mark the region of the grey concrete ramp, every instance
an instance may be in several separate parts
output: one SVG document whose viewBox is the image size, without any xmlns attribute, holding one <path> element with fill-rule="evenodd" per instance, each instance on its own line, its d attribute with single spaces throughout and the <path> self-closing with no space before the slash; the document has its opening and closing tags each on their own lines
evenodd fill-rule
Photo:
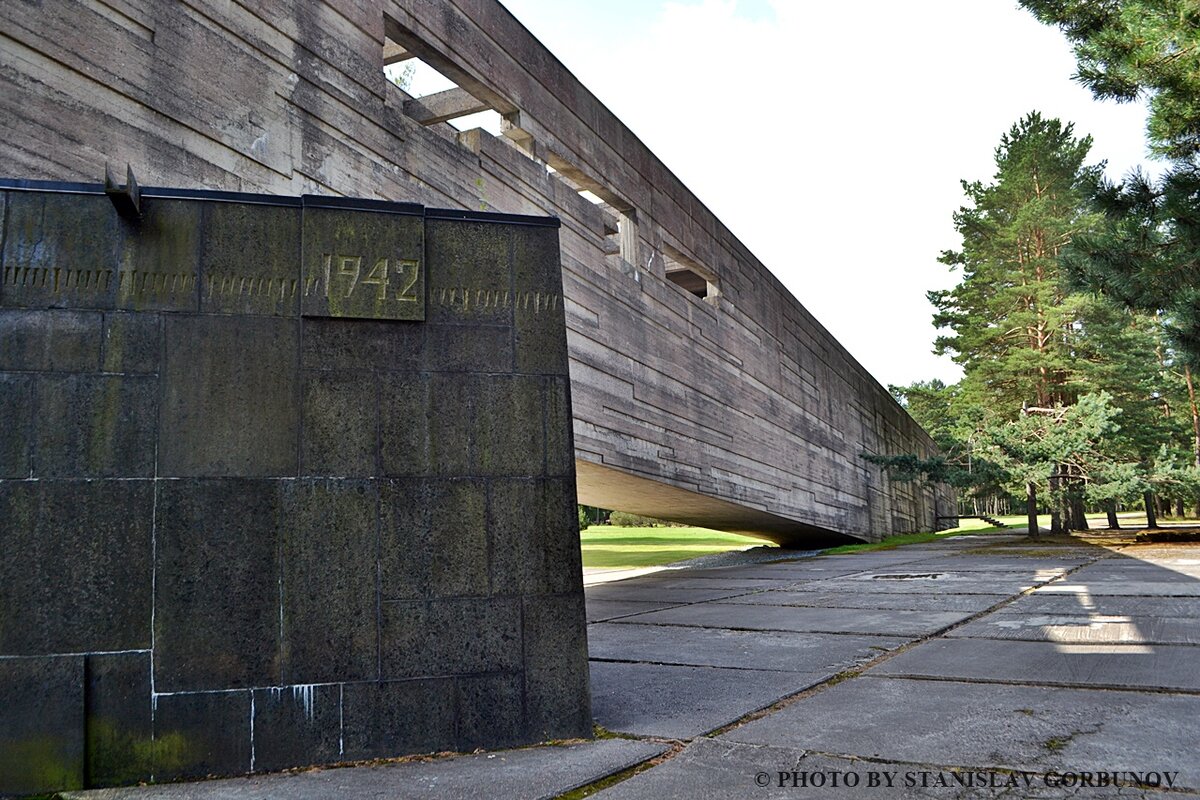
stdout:
<svg viewBox="0 0 1200 800">
<path fill-rule="evenodd" d="M 986 639 L 941 639 L 928 642 L 901 654 L 874 669 L 873 674 L 897 676 L 1013 682 L 1040 684 L 1200 691 L 1200 652 L 1191 646 L 1173 645 L 1061 644 L 1045 642 L 1009 641 Z"/>
<path fill-rule="evenodd" d="M 596 723 L 609 730 L 646 736 L 686 739 L 710 732 L 825 679 L 826 673 L 805 673 L 637 663 L 592 661 L 591 670 L 592 708 Z"/>
<path fill-rule="evenodd" d="M 1032 772 L 1121 770 L 1179 772 L 1178 785 L 1200 790 L 1200 762 L 1196 758 L 1196 746 L 1200 739 L 1200 697 L 1180 697 L 1148 692 L 1107 691 L 874 678 L 866 677 L 844 683 L 725 734 L 721 739 L 748 744 L 791 748 L 834 754 L 848 754 L 912 764 L 979 765 Z"/>
<path fill-rule="evenodd" d="M 781 590 L 762 592 L 720 600 L 724 604 L 767 605 L 856 609 L 885 609 L 930 612 L 965 612 L 974 613 L 985 610 L 1009 597 L 1003 594 L 972 594 L 966 595 L 948 594 L 928 595 L 912 593 L 895 594 L 878 592 L 859 594 L 849 591 L 831 591 L 832 587 L 826 587 L 826 591 L 803 591 Z"/>
<path fill-rule="evenodd" d="M 791 632 L 734 630 L 719 628 L 691 628 L 679 626 L 650 626 L 631 624 L 596 624 L 589 627 L 589 652 L 593 660 L 742 668 L 752 664 L 756 669 L 814 673 L 835 673 L 876 657 L 903 644 L 905 640 L 899 637 L 836 635 Z"/>
<path fill-rule="evenodd" d="M 363 767 L 325 769 L 201 782 L 69 792 L 60 796 L 69 800 L 262 800 L 266 798 L 286 798 L 290 800 L 329 800 L 333 798 L 352 798 L 356 800 L 477 800 L 490 797 L 517 800 L 548 800 L 664 753 L 666 747 L 656 743 L 614 739 L 568 745 L 531 748 L 440 759 L 385 764 Z"/>
<path fill-rule="evenodd" d="M 798 748 L 752 745 L 719 739 L 698 738 L 678 755 L 669 761 L 598 793 L 599 800 L 831 800 L 879 800 L 883 798 L 936 798 L 940 800 L 978 800 L 982 798 L 1021 798 L 1025 800 L 1049 800 L 1053 798 L 1163 798 L 1163 792 L 1154 789 L 1077 787 L 1063 789 L 1055 784 L 1062 780 L 1053 773 L 973 773 L 945 765 L 918 764 L 844 758 L 809 752 Z M 1172 798 L 1191 798 L 1200 796 L 1186 791 L 1176 791 L 1164 796 Z"/>
<path fill-rule="evenodd" d="M 1140 615 L 1110 614 L 1073 615 L 1067 614 L 1032 614 L 1014 610 L 1007 610 L 989 615 L 948 633 L 949 639 L 966 637 L 1079 644 L 1200 644 L 1200 620 L 1193 618 L 1175 618 Z"/>
<path fill-rule="evenodd" d="M 720 603 L 706 603 L 650 612 L 619 620 L 616 624 L 670 625 L 748 630 L 761 630 L 919 636 L 928 634 L 967 618 L 970 614 L 966 612 L 931 612 L 881 609 L 856 609 L 793 607 Z"/>
</svg>

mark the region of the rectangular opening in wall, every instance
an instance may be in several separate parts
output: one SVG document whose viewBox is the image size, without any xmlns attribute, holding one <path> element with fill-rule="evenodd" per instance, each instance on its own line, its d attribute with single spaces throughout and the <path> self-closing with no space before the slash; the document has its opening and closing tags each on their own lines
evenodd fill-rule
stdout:
<svg viewBox="0 0 1200 800">
<path fill-rule="evenodd" d="M 681 253 L 668 246 L 664 248 L 665 270 L 665 275 L 668 281 L 680 287 L 691 294 L 702 299 L 715 298 L 719 293 L 717 282 L 715 276 Z"/>
<path fill-rule="evenodd" d="M 399 43 L 390 38 L 385 38 L 384 51 L 384 73 L 388 81 L 404 92 L 404 113 L 427 127 L 445 123 L 459 131 L 481 128 L 496 136 L 500 136 L 502 119 L 499 113 Z"/>
</svg>

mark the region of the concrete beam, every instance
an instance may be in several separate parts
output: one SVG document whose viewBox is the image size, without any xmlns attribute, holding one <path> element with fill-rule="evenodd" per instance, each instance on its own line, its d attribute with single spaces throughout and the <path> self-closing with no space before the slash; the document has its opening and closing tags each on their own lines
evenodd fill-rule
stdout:
<svg viewBox="0 0 1200 800">
<path fill-rule="evenodd" d="M 385 66 L 405 61 L 416 57 L 415 54 L 400 45 L 390 41 L 387 41 L 384 46 L 383 54 Z"/>
<path fill-rule="evenodd" d="M 425 126 L 433 125 L 490 109 L 487 104 L 477 99 L 464 89 L 456 88 L 409 100 L 404 101 L 404 113 Z"/>
</svg>

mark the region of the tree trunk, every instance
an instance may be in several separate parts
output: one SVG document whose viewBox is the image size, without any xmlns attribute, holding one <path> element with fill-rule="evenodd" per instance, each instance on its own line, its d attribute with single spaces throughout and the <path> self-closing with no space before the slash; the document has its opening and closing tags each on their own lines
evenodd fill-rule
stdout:
<svg viewBox="0 0 1200 800">
<path fill-rule="evenodd" d="M 1111 530 L 1119 530 L 1121 529 L 1117 513 L 1116 501 L 1112 501 L 1107 504 L 1106 508 L 1108 523 L 1108 528 Z"/>
<path fill-rule="evenodd" d="M 1147 517 L 1147 528 L 1154 529 L 1158 528 L 1157 518 L 1155 510 L 1156 502 L 1156 498 L 1152 492 L 1145 492 L 1143 499 Z"/>
<path fill-rule="evenodd" d="M 1184 502 L 1180 497 L 1175 500 L 1175 517 L 1181 520 L 1185 517 L 1185 513 Z"/>
<path fill-rule="evenodd" d="M 1085 531 L 1089 530 L 1089 525 L 1086 516 L 1086 511 L 1082 498 L 1077 496 L 1072 496 L 1069 501 L 1069 505 L 1071 510 L 1071 530 L 1080 531 Z"/>
<path fill-rule="evenodd" d="M 1040 529 L 1038 524 L 1037 511 L 1036 484 L 1032 483 L 1027 483 L 1027 504 L 1028 536 L 1033 537 L 1040 535 Z"/>
</svg>

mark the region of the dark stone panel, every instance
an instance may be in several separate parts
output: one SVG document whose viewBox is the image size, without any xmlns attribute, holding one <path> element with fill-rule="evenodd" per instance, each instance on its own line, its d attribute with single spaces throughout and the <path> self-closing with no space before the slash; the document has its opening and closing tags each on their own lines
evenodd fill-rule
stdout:
<svg viewBox="0 0 1200 800">
<path fill-rule="evenodd" d="M 521 608 L 519 599 L 493 598 L 390 602 L 383 604 L 382 657 L 383 677 L 387 679 L 518 670 L 522 663 Z"/>
<path fill-rule="evenodd" d="M 161 337 L 160 320 L 158 314 L 121 312 L 105 312 L 104 317 L 102 371 L 116 373 L 157 373 L 159 369 L 159 356 Z"/>
<path fill-rule="evenodd" d="M 82 656 L 0 659 L 0 795 L 43 793 L 84 787 L 84 669 Z"/>
<path fill-rule="evenodd" d="M 329 684 L 313 686 L 295 686 L 254 690 L 254 771 L 282 770 L 299 765 L 333 763 L 341 760 L 341 684 Z"/>
<path fill-rule="evenodd" d="M 376 486 L 370 481 L 326 480 L 287 482 L 282 487 L 285 520 L 282 530 L 282 684 L 307 684 L 352 680 L 371 680 L 378 677 L 377 576 L 378 544 L 377 530 L 378 508 Z"/>
<path fill-rule="evenodd" d="M 562 292 L 562 269 L 560 261 L 559 228 L 536 226 L 514 226 L 512 230 L 513 240 L 513 259 L 514 291 L 534 291 L 553 294 Z"/>
<path fill-rule="evenodd" d="M 452 750 L 456 742 L 456 693 L 453 679 L 433 679 L 346 684 L 343 689 L 343 719 L 344 759 L 349 760 L 387 757 L 405 754 Z"/>
<path fill-rule="evenodd" d="M 380 560 L 381 596 L 384 600 L 409 599 L 422 599 L 428 596 L 433 555 L 430 522 L 430 502 L 431 488 L 428 480 L 420 478 L 385 481 L 380 483 Z"/>
<path fill-rule="evenodd" d="M 124 226 L 106 196 L 64 195 L 19 192 L 9 194 L 7 225 L 4 246 L 4 273 L 0 285 L 0 306 L 112 308 L 116 302 L 119 266 L 125 233 Z"/>
<path fill-rule="evenodd" d="M 0 588 L 0 654 L 67 653 L 148 648 L 150 642 L 151 526 L 153 510 L 153 487 L 150 481 L 40 481 L 32 482 L 0 482 L 0 549 L 4 554 L 4 575 Z"/>
<path fill-rule="evenodd" d="M 515 367 L 517 372 L 565 376 L 568 372 L 568 361 L 564 314 L 561 294 L 550 295 L 536 292 L 527 292 L 519 295 L 521 301 L 515 310 Z"/>
<path fill-rule="evenodd" d="M 155 589 L 155 681 L 157 690 L 166 692 L 279 685 L 280 588 L 278 539 L 283 526 L 279 481 L 242 479 L 158 481 L 157 522 L 157 569 Z"/>
<path fill-rule="evenodd" d="M 573 418 L 570 400 L 570 382 L 568 377 L 552 377 L 547 379 L 545 386 L 546 474 L 551 477 L 565 477 L 574 478 Z"/>
<path fill-rule="evenodd" d="M 152 706 L 150 680 L 151 661 L 149 653 L 122 653 L 86 656 L 86 680 L 85 706 L 86 716 L 87 786 L 110 786 L 134 783 L 147 777 L 153 770 Z"/>
<path fill-rule="evenodd" d="M 425 367 L 431 371 L 510 372 L 513 364 L 513 329 L 506 325 L 435 325 L 428 325 Z"/>
<path fill-rule="evenodd" d="M 518 301 L 514 307 L 516 339 L 516 371 L 526 373 L 539 373 L 566 376 L 568 367 L 564 304 L 557 229 L 528 226 L 514 229 L 514 291 Z"/>
<path fill-rule="evenodd" d="M 229 775 L 249 773 L 251 757 L 251 693 L 247 691 L 215 692 L 161 695 L 155 699 L 154 722 L 154 777 L 159 782 L 187 778 L 200 778 L 212 775 Z"/>
<path fill-rule="evenodd" d="M 321 370 L 302 372 L 302 392 L 301 475 L 333 475 L 351 477 L 370 477 L 376 475 L 380 409 L 386 409 L 390 412 L 396 410 L 379 400 L 376 374 L 361 371 L 339 372 Z"/>
<path fill-rule="evenodd" d="M 541 481 L 510 479 L 492 481 L 488 506 L 488 524 L 491 558 L 491 589 L 494 594 L 541 594 L 580 591 L 582 570 L 575 496 L 572 482 L 564 479 Z"/>
<path fill-rule="evenodd" d="M 303 335 L 301 365 L 306 369 L 414 370 L 423 364 L 426 326 L 421 323 L 365 320 L 346 320 L 326 318 L 308 318 L 303 320 Z"/>
<path fill-rule="evenodd" d="M 472 475 L 472 451 L 476 425 L 475 413 L 479 400 L 481 378 L 475 375 L 435 373 L 430 378 L 429 449 L 429 473 L 436 475 Z"/>
<path fill-rule="evenodd" d="M 483 481 L 466 479 L 392 480 L 383 486 L 381 506 L 381 595 L 388 599 L 470 596 L 486 596 L 489 592 L 487 558 L 486 485 Z"/>
<path fill-rule="evenodd" d="M 379 454 L 382 474 L 389 476 L 410 476 L 427 474 L 430 462 L 430 436 L 429 417 L 433 412 L 431 402 L 431 383 L 428 376 L 412 373 L 393 373 L 380 375 L 380 429 Z"/>
<path fill-rule="evenodd" d="M 200 207 L 195 202 L 154 198 L 142 203 L 142 217 L 135 225 L 120 220 L 107 196 L 21 193 L 11 196 L 4 256 L 4 279 L 0 283 L 1 305 L 40 308 L 71 308 L 197 311 L 198 307 L 198 263 L 200 232 Z"/>
<path fill-rule="evenodd" d="M 19 371 L 53 371 L 86 372 L 95 371 L 100 363 L 102 315 L 97 312 L 75 311 L 33 311 L 0 309 L 0 369 Z"/>
<path fill-rule="evenodd" d="M 297 428 L 299 417 L 298 376 L 296 371 L 298 322 L 269 318 L 169 315 L 165 320 L 165 355 L 159 435 L 159 475 L 168 477 L 212 475 L 233 476 L 295 475 L 298 467 Z"/>
<path fill-rule="evenodd" d="M 35 474 L 40 477 L 154 477 L 155 427 L 157 422 L 158 380 L 152 376 L 88 375 L 47 375 L 39 379 L 37 392 Z"/>
<path fill-rule="evenodd" d="M 582 593 L 563 595 L 525 597 L 523 621 L 526 697 L 529 733 L 532 739 L 541 741 L 559 738 L 586 737 L 590 735 L 592 724 L 590 701 L 585 612 Z"/>
<path fill-rule="evenodd" d="M 201 278 L 200 309 L 206 312 L 295 316 L 299 313 L 300 283 L 297 265 L 301 263 L 300 207 L 258 206 L 228 203 L 206 203 L 202 206 L 204 233 L 201 249 Z"/>
<path fill-rule="evenodd" d="M 431 560 L 429 594 L 436 597 L 467 596 L 480 596 L 488 594 L 486 514 L 486 483 L 476 480 L 449 480 L 445 481 L 431 481 L 429 492 Z"/>
<path fill-rule="evenodd" d="M 475 443 L 474 464 L 477 475 L 539 476 L 545 473 L 545 430 L 544 425 L 545 407 L 542 377 L 521 375 L 490 375 L 481 379 L 473 421 Z"/>
<path fill-rule="evenodd" d="M 463 677 L 456 679 L 458 707 L 457 722 L 457 750 L 469 751 L 482 747 L 492 748 L 519 745 L 531 741 L 525 724 L 523 679 L 520 673 Z"/>
<path fill-rule="evenodd" d="M 418 216 L 306 207 L 303 212 L 303 238 L 302 313 L 306 316 L 407 320 L 424 320 L 426 310 L 425 277 L 424 220 Z"/>
<path fill-rule="evenodd" d="M 511 275 L 513 236 L 511 226 L 480 222 L 462 222 L 430 219 L 426 221 L 426 252 L 428 265 L 429 303 L 426 318 L 428 322 L 466 322 L 511 325 L 514 299 Z"/>
<path fill-rule="evenodd" d="M 32 447 L 34 436 L 33 422 L 35 409 L 33 376 L 0 372 L 0 409 L 4 409 L 3 436 L 0 436 L 0 478 L 26 478 L 30 476 Z"/>
<path fill-rule="evenodd" d="M 201 204 L 192 201 L 155 198 L 142 202 L 142 219 L 135 225 L 122 224 L 124 236 L 120 270 L 115 285 L 115 307 L 132 310 L 199 311 L 199 258 L 201 235 Z"/>
</svg>

